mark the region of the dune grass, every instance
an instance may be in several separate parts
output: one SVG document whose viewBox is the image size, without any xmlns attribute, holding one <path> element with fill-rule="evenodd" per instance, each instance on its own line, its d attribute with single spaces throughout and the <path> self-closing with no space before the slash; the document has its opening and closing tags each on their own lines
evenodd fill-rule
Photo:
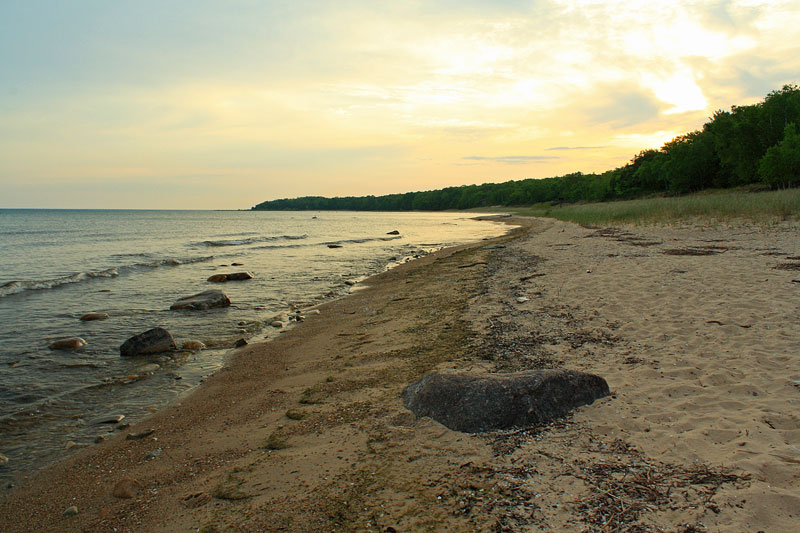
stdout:
<svg viewBox="0 0 800 533">
<path fill-rule="evenodd" d="M 664 197 L 586 204 L 575 204 L 555 206 L 548 204 L 535 205 L 530 207 L 508 208 L 509 211 L 519 215 L 549 217 L 589 225 L 621 223 L 632 224 L 669 224 L 684 221 L 733 222 L 737 220 L 762 224 L 769 224 L 800 219 L 800 188 L 774 191 L 750 192 L 742 190 L 714 191 L 678 197 Z"/>
</svg>

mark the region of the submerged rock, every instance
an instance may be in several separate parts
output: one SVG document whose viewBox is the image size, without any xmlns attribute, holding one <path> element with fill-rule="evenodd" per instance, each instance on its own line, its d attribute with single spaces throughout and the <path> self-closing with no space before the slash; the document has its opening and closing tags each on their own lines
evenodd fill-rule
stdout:
<svg viewBox="0 0 800 533">
<path fill-rule="evenodd" d="M 442 372 L 433 372 L 405 388 L 402 393 L 404 405 L 418 417 L 428 416 L 453 430 L 472 433 L 501 429 L 536 425 L 565 415 L 571 410 L 579 406 L 590 404 L 595 400 L 610 394 L 608 385 L 602 377 L 577 371 L 559 370 L 539 370 L 505 374 L 485 374 Z"/>
<path fill-rule="evenodd" d="M 88 313 L 81 316 L 80 319 L 82 321 L 88 321 L 105 320 L 109 318 L 109 315 L 105 313 Z"/>
<path fill-rule="evenodd" d="M 179 299 L 169 308 L 172 310 L 205 310 L 211 308 L 231 306 L 230 299 L 222 291 L 216 290 L 210 290 L 190 296 Z"/>
<path fill-rule="evenodd" d="M 128 339 L 120 347 L 120 352 L 122 356 L 133 356 L 154 354 L 159 353 L 176 350 L 177 347 L 171 334 L 163 328 L 157 327 L 144 332 Z"/>
<path fill-rule="evenodd" d="M 79 337 L 74 337 L 72 338 L 64 339 L 56 341 L 50 344 L 49 347 L 50 350 L 77 350 L 87 345 L 87 342 L 83 339 Z"/>
</svg>

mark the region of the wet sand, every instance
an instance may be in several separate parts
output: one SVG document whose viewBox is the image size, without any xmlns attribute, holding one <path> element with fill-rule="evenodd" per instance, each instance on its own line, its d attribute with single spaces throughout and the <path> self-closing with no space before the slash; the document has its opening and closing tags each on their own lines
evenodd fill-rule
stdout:
<svg viewBox="0 0 800 533">
<path fill-rule="evenodd" d="M 362 290 L 326 305 L 274 341 L 238 349 L 227 366 L 187 398 L 106 441 L 37 474 L 0 500 L 0 531 L 334 531 L 487 530 L 627 531 L 637 527 L 673 531 L 789 531 L 800 527 L 800 416 L 800 344 L 799 323 L 800 249 L 797 224 L 776 226 L 591 228 L 546 220 L 524 220 L 526 234 L 445 250 L 367 280 Z M 474 435 L 454 432 L 429 419 L 417 419 L 401 405 L 401 388 L 433 369 L 507 371 L 564 366 L 605 376 L 614 394 L 548 426 Z M 132 498 L 115 498 L 114 485 L 130 477 Z M 135 441 L 124 437 L 151 429 L 153 433 Z M 78 514 L 65 516 L 64 511 L 74 505 Z"/>
</svg>

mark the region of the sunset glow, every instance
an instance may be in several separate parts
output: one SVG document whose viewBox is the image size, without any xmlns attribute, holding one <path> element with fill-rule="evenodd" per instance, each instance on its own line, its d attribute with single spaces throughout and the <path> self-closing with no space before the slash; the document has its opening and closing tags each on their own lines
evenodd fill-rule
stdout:
<svg viewBox="0 0 800 533">
<path fill-rule="evenodd" d="M 798 81 L 800 6 L 797 2 L 677 2 L 666 5 L 610 1 L 396 2 L 387 7 L 368 2 L 135 2 L 3 2 L 0 6 L 0 183 L 5 191 L 0 207 L 110 207 L 245 208 L 267 199 L 307 195 L 375 195 L 485 182 L 607 170 L 624 163 L 634 154 L 701 126 L 716 109 L 756 102 L 770 91 Z"/>
</svg>

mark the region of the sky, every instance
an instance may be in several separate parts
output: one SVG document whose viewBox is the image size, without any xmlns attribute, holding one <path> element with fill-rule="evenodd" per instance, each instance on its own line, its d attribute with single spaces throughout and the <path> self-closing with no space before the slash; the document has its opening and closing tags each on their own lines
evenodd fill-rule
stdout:
<svg viewBox="0 0 800 533">
<path fill-rule="evenodd" d="M 623 165 L 642 149 L 657 148 L 675 136 L 700 128 L 716 110 L 758 102 L 769 92 L 800 81 L 800 2 L 740 0 L 649 2 L 633 0 L 433 0 L 355 1 L 158 0 L 114 1 L 0 0 L 0 207 L 246 209 L 264 200 L 311 195 L 336 196 L 398 193 L 460 185 L 562 175 L 571 172 L 600 172 Z"/>
</svg>

